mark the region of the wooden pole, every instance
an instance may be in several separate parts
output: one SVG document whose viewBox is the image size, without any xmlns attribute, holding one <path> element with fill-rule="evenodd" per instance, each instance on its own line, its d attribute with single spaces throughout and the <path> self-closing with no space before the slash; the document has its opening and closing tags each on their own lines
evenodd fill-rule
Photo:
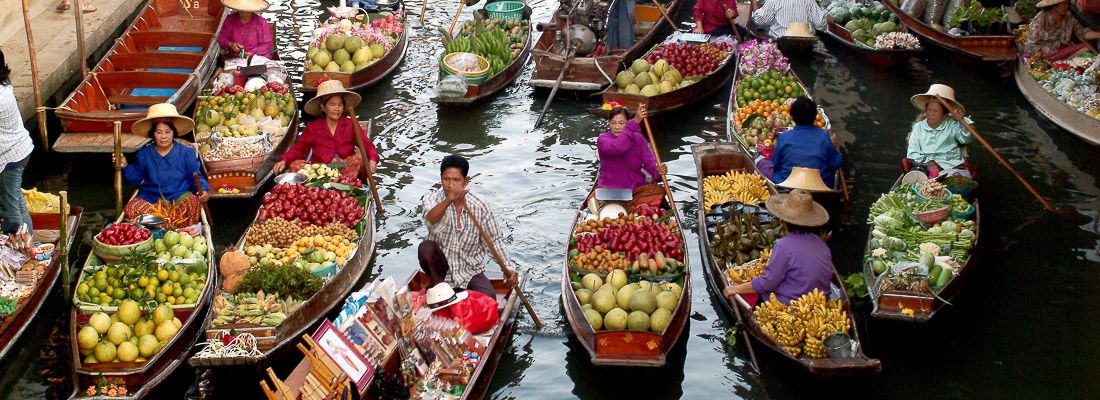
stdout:
<svg viewBox="0 0 1100 400">
<path fill-rule="evenodd" d="M 534 127 L 538 128 L 555 96 L 559 89 L 562 81 L 575 55 L 575 47 L 570 43 L 570 49 L 566 57 L 565 62 L 553 87 L 552 88 L 547 100 L 542 111 L 536 121 Z"/>
<path fill-rule="evenodd" d="M 662 16 L 664 20 L 668 23 L 673 30 L 678 30 L 677 24 L 669 17 L 665 10 L 657 0 L 650 0 L 658 10 Z"/>
<path fill-rule="evenodd" d="M 475 217 L 473 213 L 467 210 L 466 214 L 468 215 L 471 221 L 478 230 L 483 240 L 489 248 L 491 253 L 500 267 L 503 273 L 506 278 L 513 274 L 518 274 L 514 271 L 509 271 L 502 257 L 494 245 L 491 239 Z M 543 325 L 529 301 L 524 294 L 517 286 L 512 289 L 515 290 L 528 313 L 535 323 L 536 329 L 541 329 Z"/>
<path fill-rule="evenodd" d="M 193 178 L 196 188 L 196 194 L 201 197 L 205 192 L 202 188 L 201 180 L 198 172 L 193 172 Z M 200 201 L 203 209 L 207 217 L 207 225 L 213 229 L 212 214 L 206 201 Z"/>
<path fill-rule="evenodd" d="M 427 5 L 428 0 L 423 0 L 419 21 L 420 26 L 423 28 L 424 26 L 424 22 Z"/>
<path fill-rule="evenodd" d="M 30 19 L 28 11 L 28 0 L 22 0 L 22 10 L 28 45 L 28 52 L 30 61 L 32 78 L 32 86 L 34 93 L 37 117 L 40 135 L 43 143 L 43 148 L 47 153 L 49 150 L 49 145 L 48 132 L 46 129 L 46 116 L 43 108 L 41 88 L 40 88 L 36 48 L 32 32 Z"/>
<path fill-rule="evenodd" d="M 649 123 L 647 117 L 643 117 L 643 122 L 646 129 L 651 147 L 658 165 L 662 164 Z M 678 221 L 681 221 L 675 202 L 671 194 L 669 185 L 665 176 L 665 174 L 659 173 L 661 179 L 664 185 L 664 188 L 672 210 L 676 215 Z"/>
<path fill-rule="evenodd" d="M 448 31 L 449 35 L 453 36 L 453 31 L 460 17 L 465 5 L 465 0 L 459 0 L 459 7 L 453 19 Z"/>
<path fill-rule="evenodd" d="M 59 227 L 60 233 L 57 245 L 56 252 L 59 256 L 64 297 L 66 302 L 70 301 L 70 281 L 68 257 L 68 234 L 68 208 L 67 191 L 60 191 L 59 195 L 60 199 L 60 222 Z"/>
<path fill-rule="evenodd" d="M 739 44 L 744 42 L 744 39 L 736 23 L 734 18 L 727 18 L 730 24 L 731 28 L 736 36 Z M 729 6 L 723 5 L 724 10 L 730 10 Z"/>
<path fill-rule="evenodd" d="M 114 183 L 116 206 L 116 216 L 121 217 L 123 212 L 122 195 L 122 169 L 123 155 L 121 149 L 121 121 L 114 121 L 114 166 L 115 172 L 114 179 Z"/>
<path fill-rule="evenodd" d="M 87 57 L 83 19 L 83 9 L 82 0 L 73 0 L 76 26 L 76 30 L 78 50 L 79 62 L 82 80 L 87 76 L 87 67 L 86 63 Z"/>
<path fill-rule="evenodd" d="M 346 107 L 348 113 L 352 120 L 354 127 L 356 142 L 362 159 L 361 166 L 362 172 L 366 176 L 368 185 L 371 191 L 373 199 L 376 205 L 377 213 L 382 214 L 382 207 L 378 193 L 376 183 L 373 178 L 373 172 L 370 171 L 368 164 L 370 160 L 365 149 L 365 143 L 362 134 L 362 128 L 356 115 L 354 110 L 350 107 Z"/>
</svg>

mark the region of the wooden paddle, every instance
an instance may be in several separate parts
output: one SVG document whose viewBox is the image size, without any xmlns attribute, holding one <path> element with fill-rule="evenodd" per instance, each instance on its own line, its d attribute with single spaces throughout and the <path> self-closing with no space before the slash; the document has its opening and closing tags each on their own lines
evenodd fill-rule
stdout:
<svg viewBox="0 0 1100 400">
<path fill-rule="evenodd" d="M 550 93 L 542 111 L 536 121 L 534 127 L 538 128 L 555 96 L 560 87 L 560 85 L 575 55 L 575 48 L 572 44 L 566 57 L 565 62 L 553 87 Z"/>
<path fill-rule="evenodd" d="M 28 0 L 22 0 L 22 10 L 27 40 L 32 79 L 32 86 L 35 97 L 35 102 L 39 129 L 44 151 L 48 153 L 49 149 L 48 132 L 46 128 L 46 120 L 45 109 L 43 106 L 38 67 L 36 48 L 32 33 L 30 17 L 28 11 Z"/>
<path fill-rule="evenodd" d="M 734 328 L 741 332 L 750 356 L 750 360 L 754 371 L 758 374 L 760 374 L 760 370 L 751 339 L 743 323 L 742 324 L 743 318 L 736 299 L 734 298 L 727 298 L 726 300 L 730 302 L 730 306 L 733 308 L 738 320 L 738 323 L 734 325 Z"/>
<path fill-rule="evenodd" d="M 742 43 L 744 40 L 739 28 L 736 23 L 734 18 L 729 18 L 727 15 L 727 20 L 729 21 L 731 28 L 737 38 L 738 43 Z M 730 8 L 724 4 L 723 5 L 724 10 L 728 11 Z"/>
<path fill-rule="evenodd" d="M 196 193 L 200 198 L 205 192 L 202 188 L 201 180 L 198 172 L 193 172 L 193 178 L 196 188 Z M 213 228 L 212 218 L 212 214 L 206 201 L 199 201 L 207 217 L 207 224 L 211 228 Z"/>
<path fill-rule="evenodd" d="M 459 0 L 459 7 L 453 19 L 448 32 L 449 35 L 453 36 L 453 31 L 458 21 L 465 6 L 465 0 Z"/>
<path fill-rule="evenodd" d="M 60 212 L 59 237 L 56 249 L 60 257 L 61 271 L 65 300 L 68 301 L 72 300 L 70 296 L 71 287 L 70 282 L 68 256 L 68 242 L 67 238 L 70 233 L 68 231 L 68 215 L 67 211 L 68 207 L 67 191 L 59 191 L 60 203 Z"/>
<path fill-rule="evenodd" d="M 491 239 L 472 212 L 465 210 L 474 226 L 478 229 L 480 235 L 489 248 L 498 265 L 500 266 L 503 273 L 506 278 L 518 272 L 513 271 L 509 271 L 504 260 L 494 245 Z M 536 329 L 541 329 L 543 325 L 532 306 L 522 291 L 517 287 L 513 287 L 527 311 L 533 320 L 535 324 Z"/>
<path fill-rule="evenodd" d="M 361 166 L 363 172 L 367 178 L 367 182 L 372 194 L 377 210 L 378 215 L 382 213 L 382 207 L 378 193 L 376 184 L 373 178 L 373 172 L 370 171 L 368 164 L 370 160 L 365 149 L 365 143 L 362 134 L 362 130 L 354 110 L 350 107 L 345 107 L 352 120 L 357 145 L 362 159 Z M 370 122 L 367 122 L 369 127 Z"/>
<path fill-rule="evenodd" d="M 123 157 L 121 149 L 121 121 L 114 121 L 113 125 L 114 131 L 114 148 L 113 153 L 115 162 L 114 167 L 115 171 L 114 176 L 114 183 L 116 206 L 116 215 L 121 217 L 123 212 L 122 195 L 122 165 Z"/>
<path fill-rule="evenodd" d="M 428 0 L 423 0 L 422 8 L 421 11 L 419 19 L 419 23 L 422 28 L 424 27 L 424 21 L 426 10 Z"/>
<path fill-rule="evenodd" d="M 647 132 L 647 133 L 651 147 L 658 165 L 662 164 L 657 147 L 656 147 L 654 138 L 647 117 L 643 117 L 643 123 Z M 678 221 L 681 221 L 679 213 L 670 191 L 670 187 L 664 174 L 658 171 L 661 179 L 664 185 L 664 188 L 672 210 L 675 214 Z"/>
<path fill-rule="evenodd" d="M 651 1 L 663 17 L 673 30 L 678 30 L 677 25 L 668 15 L 665 10 L 657 0 L 651 0 Z"/>
</svg>

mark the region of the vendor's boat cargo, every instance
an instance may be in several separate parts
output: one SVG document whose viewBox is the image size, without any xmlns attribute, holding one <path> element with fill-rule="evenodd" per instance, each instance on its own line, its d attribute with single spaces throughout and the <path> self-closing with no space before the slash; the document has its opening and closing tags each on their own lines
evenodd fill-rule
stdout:
<svg viewBox="0 0 1100 400">
<path fill-rule="evenodd" d="M 315 97 L 319 84 L 326 80 L 339 80 L 346 89 L 361 93 L 369 89 L 397 70 L 406 55 L 409 31 L 404 12 L 385 12 L 361 14 L 349 18 L 333 17 L 315 32 L 307 54 L 307 61 L 304 66 L 301 90 L 306 98 Z"/>
<path fill-rule="evenodd" d="M 983 35 L 954 35 L 949 33 L 942 27 L 938 29 L 919 18 L 915 18 L 901 9 L 890 0 L 878 0 L 886 9 L 897 16 L 901 24 L 905 25 L 912 33 L 920 37 L 924 42 L 945 50 L 966 60 L 992 62 L 1005 62 L 1014 60 L 1017 55 L 1014 36 L 1007 34 Z"/>
<path fill-rule="evenodd" d="M 875 65 L 890 67 L 899 65 L 918 55 L 923 51 L 916 36 L 912 35 L 907 27 L 899 22 L 899 17 L 874 1 L 865 2 L 847 2 L 838 1 L 830 3 L 825 11 L 835 19 L 828 24 L 828 29 L 820 33 L 824 38 L 834 41 L 857 57 Z"/>
<path fill-rule="evenodd" d="M 1100 145 L 1100 103 L 1094 90 L 1091 99 L 1083 89 L 1095 87 L 1095 83 L 1089 85 L 1087 76 L 1074 71 L 1079 71 L 1078 67 L 1066 68 L 1059 71 L 1052 69 L 1050 65 L 1033 65 L 1021 56 L 1014 73 L 1015 82 L 1024 96 L 1039 113 L 1063 129 L 1092 145 Z M 1056 90 L 1065 93 L 1062 98 L 1055 95 Z M 1071 106 L 1063 99 L 1075 102 L 1077 106 Z M 1061 61 L 1067 64 L 1075 60 Z M 1037 77 L 1043 78 L 1041 83 Z M 1089 59 L 1081 58 L 1082 62 Z"/>
<path fill-rule="evenodd" d="M 431 100 L 439 105 L 466 106 L 493 95 L 512 84 L 522 71 L 530 58 L 533 41 L 529 20 L 520 18 L 514 21 L 486 20 L 465 21 L 456 37 L 444 43 L 446 50 L 442 63 L 442 69 L 436 95 Z M 485 74 L 477 79 L 466 78 L 464 86 L 461 81 L 446 80 L 446 76 L 456 73 L 448 67 L 447 58 L 464 50 L 467 45 L 471 51 L 480 52 L 479 57 L 488 56 L 495 59 L 487 62 Z M 479 36 L 494 38 L 483 45 L 474 46 Z"/>
</svg>

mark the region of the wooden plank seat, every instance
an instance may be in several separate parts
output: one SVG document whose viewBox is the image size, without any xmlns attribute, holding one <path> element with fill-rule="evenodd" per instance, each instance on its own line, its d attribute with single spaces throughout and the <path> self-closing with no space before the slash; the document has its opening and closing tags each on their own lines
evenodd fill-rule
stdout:
<svg viewBox="0 0 1100 400">
<path fill-rule="evenodd" d="M 152 51 L 164 47 L 194 47 L 201 48 L 204 52 L 211 40 L 214 34 L 207 32 L 189 32 L 167 31 L 148 31 L 144 32 L 133 32 L 129 36 L 138 51 Z"/>
<path fill-rule="evenodd" d="M 197 53 L 163 52 L 157 51 L 150 51 L 148 52 L 126 53 L 113 54 L 109 59 L 114 71 L 132 71 L 154 69 L 186 69 L 193 70 L 198 66 L 204 55 Z"/>
</svg>

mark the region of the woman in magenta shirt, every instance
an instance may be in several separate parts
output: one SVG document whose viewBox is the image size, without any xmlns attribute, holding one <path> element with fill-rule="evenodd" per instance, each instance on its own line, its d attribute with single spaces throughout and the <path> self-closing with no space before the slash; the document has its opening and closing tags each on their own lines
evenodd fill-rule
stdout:
<svg viewBox="0 0 1100 400">
<path fill-rule="evenodd" d="M 222 5 L 237 11 L 227 16 L 222 26 L 218 41 L 221 48 L 232 56 L 240 56 L 248 57 L 255 55 L 271 58 L 273 51 L 273 33 L 265 19 L 256 13 L 262 12 L 271 6 L 265 0 L 223 0 Z"/>
<path fill-rule="evenodd" d="M 631 189 L 649 182 L 656 178 L 658 173 L 664 174 L 666 170 L 665 164 L 658 164 L 645 137 L 640 132 L 639 122 L 646 117 L 644 105 L 639 108 L 635 119 L 627 120 L 628 110 L 624 107 L 614 107 L 609 116 L 609 130 L 601 134 L 597 140 L 597 148 L 600 161 L 600 168 L 596 186 L 619 189 Z M 648 179 L 642 172 L 643 168 L 649 175 Z"/>
<path fill-rule="evenodd" d="M 324 81 L 318 88 L 317 96 L 305 104 L 304 111 L 310 115 L 323 116 L 307 123 L 304 132 L 300 135 L 295 143 L 280 159 L 274 166 L 275 173 L 281 173 L 290 163 L 290 169 L 295 172 L 307 163 L 318 163 L 343 162 L 347 165 L 341 169 L 341 174 L 349 176 L 357 176 L 363 161 L 362 157 L 356 146 L 355 127 L 356 122 L 345 114 L 345 107 L 355 108 L 362 100 L 358 94 L 346 90 L 340 82 L 335 80 Z M 380 160 L 377 150 L 364 130 L 360 129 L 368 161 L 367 166 L 370 172 L 374 173 Z"/>
</svg>

